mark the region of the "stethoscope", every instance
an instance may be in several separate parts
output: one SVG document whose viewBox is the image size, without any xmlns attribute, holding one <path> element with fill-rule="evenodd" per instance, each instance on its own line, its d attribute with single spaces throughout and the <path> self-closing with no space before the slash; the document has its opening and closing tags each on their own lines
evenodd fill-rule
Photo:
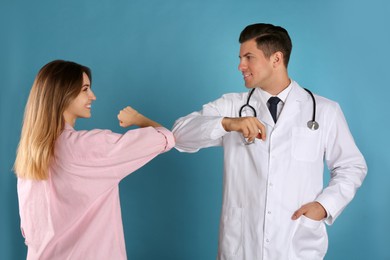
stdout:
<svg viewBox="0 0 390 260">
<path fill-rule="evenodd" d="M 314 96 L 312 92 L 309 90 L 305 88 L 304 88 L 310 95 L 312 99 L 313 103 L 313 108 L 312 119 L 307 122 L 307 127 L 313 131 L 318 129 L 319 127 L 318 121 L 317 123 L 315 119 L 316 113 L 316 101 Z M 249 102 L 252 95 L 255 89 L 256 88 L 254 88 L 249 91 L 249 92 L 246 104 L 245 104 L 240 108 L 239 112 L 239 116 L 242 117 L 242 113 L 244 109 L 249 108 L 252 112 L 254 117 L 257 117 L 257 115 L 256 111 L 253 106 L 250 105 Z"/>
</svg>

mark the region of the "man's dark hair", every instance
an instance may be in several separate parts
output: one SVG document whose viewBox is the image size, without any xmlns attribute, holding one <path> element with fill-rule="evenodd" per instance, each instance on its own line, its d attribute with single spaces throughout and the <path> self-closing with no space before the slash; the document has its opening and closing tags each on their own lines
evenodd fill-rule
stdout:
<svg viewBox="0 0 390 260">
<path fill-rule="evenodd" d="M 257 44 L 258 49 L 262 50 L 265 56 L 268 58 L 273 54 L 278 51 L 283 53 L 285 67 L 287 68 L 292 48 L 292 43 L 289 35 L 287 31 L 283 28 L 279 26 L 275 26 L 271 24 L 258 23 L 256 24 L 248 25 L 241 33 L 239 39 L 239 43 L 241 44 L 249 40 L 255 39 Z"/>
</svg>

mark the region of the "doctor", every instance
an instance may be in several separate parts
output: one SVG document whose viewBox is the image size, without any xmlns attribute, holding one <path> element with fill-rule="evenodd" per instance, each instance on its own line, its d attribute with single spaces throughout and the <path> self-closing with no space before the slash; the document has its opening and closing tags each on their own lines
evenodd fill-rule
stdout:
<svg viewBox="0 0 390 260">
<path fill-rule="evenodd" d="M 203 106 L 201 111 L 192 113 L 177 120 L 173 128 L 173 132 L 176 138 L 176 148 L 183 152 L 195 152 L 202 148 L 216 146 L 224 146 L 224 176 L 223 203 L 220 221 L 218 259 L 244 259 L 248 260 L 271 259 L 279 260 L 292 259 L 323 259 L 327 251 L 328 239 L 325 224 L 331 225 L 353 198 L 366 175 L 367 169 L 364 158 L 356 146 L 340 107 L 337 103 L 316 95 L 313 100 L 309 93 L 288 77 L 287 68 L 292 47 L 291 40 L 286 30 L 280 27 L 269 24 L 254 24 L 246 27 L 240 35 L 239 69 L 242 73 L 247 88 L 255 90 L 249 98 L 249 93 L 239 93 L 227 94 L 218 99 Z M 256 111 L 257 116 L 249 116 L 248 111 L 240 116 L 239 110 L 247 103 Z M 324 188 L 323 178 L 324 162 L 330 170 L 331 178 Z M 312 117 L 315 104 L 315 118 L 320 127 L 316 130 L 306 126 Z M 272 97 L 278 97 L 273 105 L 268 100 Z"/>
</svg>

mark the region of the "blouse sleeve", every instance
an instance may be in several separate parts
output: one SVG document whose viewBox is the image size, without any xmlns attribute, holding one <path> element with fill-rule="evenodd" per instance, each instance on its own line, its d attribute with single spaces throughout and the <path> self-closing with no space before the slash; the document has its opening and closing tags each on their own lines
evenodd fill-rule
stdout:
<svg viewBox="0 0 390 260">
<path fill-rule="evenodd" d="M 162 127 L 147 127 L 127 131 L 125 134 L 119 134 L 106 130 L 78 131 L 65 129 L 56 144 L 56 152 L 55 156 L 57 166 L 62 170 L 71 174 L 84 176 L 121 179 L 138 169 L 158 155 L 171 149 L 175 144 L 172 133 L 168 130 Z"/>
</svg>

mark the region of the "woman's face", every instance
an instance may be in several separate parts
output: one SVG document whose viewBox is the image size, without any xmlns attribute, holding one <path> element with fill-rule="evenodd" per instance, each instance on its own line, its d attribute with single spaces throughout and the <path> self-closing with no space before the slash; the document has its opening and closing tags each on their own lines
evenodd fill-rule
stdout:
<svg viewBox="0 0 390 260">
<path fill-rule="evenodd" d="M 66 122 L 74 126 L 75 122 L 77 118 L 91 118 L 91 105 L 94 100 L 96 100 L 96 97 L 91 89 L 90 83 L 90 79 L 88 78 L 87 74 L 83 73 L 83 82 L 81 90 L 77 97 L 73 100 L 71 102 L 65 111 L 63 115 Z"/>
</svg>

